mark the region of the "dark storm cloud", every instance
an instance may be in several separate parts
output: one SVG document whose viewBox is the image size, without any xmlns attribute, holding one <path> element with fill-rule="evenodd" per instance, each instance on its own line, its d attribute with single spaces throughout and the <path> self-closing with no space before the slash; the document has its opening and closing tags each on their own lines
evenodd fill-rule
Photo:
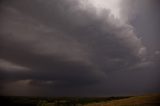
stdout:
<svg viewBox="0 0 160 106">
<path fill-rule="evenodd" d="M 160 62 L 159 57 L 160 45 L 159 40 L 160 38 L 159 33 L 160 35 L 159 26 L 160 28 L 159 22 L 160 24 L 160 16 L 159 12 L 160 6 L 160 2 L 157 0 L 140 0 L 142 1 L 136 0 L 123 0 L 125 1 L 121 4 L 127 5 L 122 9 L 125 17 L 126 15 L 127 17 L 127 19 L 130 24 L 134 27 L 135 31 L 137 34 L 141 39 L 146 48 L 147 52 L 145 61 L 141 63 L 136 65 L 135 70 L 142 71 L 142 72 L 146 70 L 151 72 L 150 75 L 152 76 L 154 74 L 153 80 L 151 76 L 150 82 L 151 81 L 155 81 L 153 86 L 157 86 L 158 89 L 160 87 L 159 83 L 159 79 L 160 71 L 159 73 L 160 67 L 159 68 Z M 139 75 L 144 75 L 143 79 L 144 78 L 147 80 L 148 77 L 144 76 L 148 74 L 143 73 L 139 73 Z"/>
<path fill-rule="evenodd" d="M 123 84 L 130 93 L 135 90 L 128 88 L 131 84 L 124 78 L 126 80 L 119 80 L 125 76 L 132 76 L 135 70 L 142 71 L 140 72 L 145 74 L 144 67 L 154 64 L 145 60 L 146 54 L 146 47 L 136 35 L 132 26 L 127 23 L 121 23 L 112 16 L 110 11 L 105 9 L 101 13 L 97 14 L 97 9 L 90 4 L 84 9 L 83 6 L 79 1 L 71 0 L 57 0 L 59 1 L 51 0 L 46 1 L 44 0 L 16 0 L 12 1 L 6 0 L 1 5 L 0 24 L 0 71 L 2 84 L 1 87 L 5 94 L 17 95 L 21 94 L 28 95 L 70 95 L 74 96 L 79 95 L 83 96 L 92 95 L 114 94 L 116 85 Z M 19 89 L 22 89 L 24 92 L 19 92 Z M 118 90 L 117 95 L 122 90 Z M 141 82 L 136 86 L 138 88 L 138 87 Z M 146 80 L 149 76 L 147 74 Z M 134 77 L 132 77 L 132 83 Z M 123 87 L 119 88 L 123 90 Z M 105 91 L 106 88 L 109 91 Z M 100 93 L 94 93 L 98 91 Z M 139 77 L 137 80 L 142 78 Z M 135 76 L 139 73 L 137 72 Z M 113 76 L 114 82 L 112 79 Z"/>
<path fill-rule="evenodd" d="M 160 2 L 157 0 L 140 0 L 142 1 L 134 0 L 136 1 L 127 0 L 127 2 L 124 0 L 124 4 L 127 5 L 123 10 L 124 15 L 125 14 L 128 14 L 130 11 L 130 16 L 129 14 L 128 19 L 133 27 L 134 27 L 137 34 L 142 40 L 144 45 L 145 45 L 148 52 L 148 58 L 150 58 L 152 62 L 153 60 L 157 66 L 158 65 L 160 64 L 157 60 L 157 59 L 159 56 L 160 46 L 159 48 L 160 42 L 159 44 L 160 35 L 159 37 L 160 32 L 159 30 L 160 24 L 159 26 L 160 20 L 159 21 L 160 16 L 159 12 Z M 126 10 L 128 11 L 125 11 Z"/>
</svg>

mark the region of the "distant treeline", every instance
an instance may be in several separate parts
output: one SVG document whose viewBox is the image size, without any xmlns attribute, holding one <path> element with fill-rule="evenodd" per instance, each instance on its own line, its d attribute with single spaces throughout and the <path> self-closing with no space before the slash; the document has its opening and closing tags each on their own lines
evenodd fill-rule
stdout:
<svg viewBox="0 0 160 106">
<path fill-rule="evenodd" d="M 106 101 L 104 102 L 108 101 L 121 99 L 125 98 L 129 98 L 127 97 L 82 97 L 84 98 L 78 97 L 31 97 L 15 96 L 0 96 L 1 104 L 3 104 L 5 106 L 75 106 L 79 105 L 78 106 L 90 103 L 101 102 Z"/>
</svg>

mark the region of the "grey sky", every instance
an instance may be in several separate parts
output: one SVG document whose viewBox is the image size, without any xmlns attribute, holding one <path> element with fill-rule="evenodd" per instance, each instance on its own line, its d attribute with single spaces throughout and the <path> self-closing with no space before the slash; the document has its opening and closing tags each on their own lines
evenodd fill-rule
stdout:
<svg viewBox="0 0 160 106">
<path fill-rule="evenodd" d="M 96 7 L 96 3 L 90 0 L 16 0 L 12 1 L 8 0 L 3 0 L 0 5 L 0 62 L 0 90 L 2 95 L 53 96 L 97 96 L 130 95 L 139 95 L 147 93 L 154 93 L 159 92 L 160 85 L 159 84 L 160 69 L 159 64 L 160 64 L 159 29 L 159 0 L 118 0 L 120 4 L 109 7 L 110 0 L 107 1 L 101 0 L 100 1 L 107 4 L 100 7 Z M 117 13 L 116 9 L 119 9 L 118 17 L 115 16 Z"/>
</svg>

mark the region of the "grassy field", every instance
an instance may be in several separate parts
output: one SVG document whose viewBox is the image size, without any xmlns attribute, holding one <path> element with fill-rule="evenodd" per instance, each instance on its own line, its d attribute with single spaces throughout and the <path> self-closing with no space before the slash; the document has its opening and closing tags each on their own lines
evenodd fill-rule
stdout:
<svg viewBox="0 0 160 106">
<path fill-rule="evenodd" d="M 1 101 L 1 104 L 4 104 L 4 106 L 160 106 L 160 95 L 150 95 L 146 96 L 139 96 L 121 97 L 92 97 L 88 98 L 74 97 L 24 97 L 6 96 L 2 96 L 0 97 Z"/>
<path fill-rule="evenodd" d="M 84 106 L 160 106 L 160 95 L 151 95 L 147 96 L 137 96 L 124 99 L 110 101 L 108 102 L 93 103 L 91 103 Z"/>
</svg>

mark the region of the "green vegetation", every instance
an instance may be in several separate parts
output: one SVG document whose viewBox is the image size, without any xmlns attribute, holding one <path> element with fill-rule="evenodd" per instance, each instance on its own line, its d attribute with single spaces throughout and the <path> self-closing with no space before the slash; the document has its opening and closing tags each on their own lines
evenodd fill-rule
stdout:
<svg viewBox="0 0 160 106">
<path fill-rule="evenodd" d="M 83 105 L 91 103 L 96 102 L 96 103 L 106 101 L 116 100 L 125 98 L 129 98 L 127 97 L 86 97 L 82 98 L 78 97 L 54 97 L 56 98 L 52 97 L 17 97 L 13 96 L 9 97 L 7 96 L 3 96 L 5 97 L 0 97 L 0 98 L 6 106 L 83 106 Z"/>
</svg>

